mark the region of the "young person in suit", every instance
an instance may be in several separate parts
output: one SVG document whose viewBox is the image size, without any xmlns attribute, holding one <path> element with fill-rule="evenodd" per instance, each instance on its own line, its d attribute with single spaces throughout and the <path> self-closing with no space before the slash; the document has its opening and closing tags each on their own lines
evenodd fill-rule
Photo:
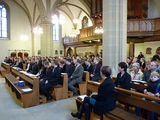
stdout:
<svg viewBox="0 0 160 120">
<path fill-rule="evenodd" d="M 49 89 L 60 83 L 61 75 L 60 70 L 58 66 L 58 62 L 56 61 L 51 61 L 51 65 L 53 66 L 47 69 L 46 77 L 44 77 L 41 81 L 42 84 L 40 84 L 40 92 L 44 94 L 47 98 L 47 101 L 52 99 L 52 97 L 50 93 L 49 94 Z"/>
<path fill-rule="evenodd" d="M 76 67 L 74 71 L 68 80 L 68 84 L 69 82 L 68 87 L 68 88 L 73 91 L 73 94 L 76 95 L 78 94 L 78 92 L 74 86 L 75 85 L 82 81 L 82 78 L 84 70 L 81 64 L 81 61 L 78 59 L 74 59 L 73 61 Z"/>
<path fill-rule="evenodd" d="M 90 76 L 92 81 L 97 81 L 102 80 L 100 73 L 100 70 L 102 66 L 101 62 L 100 64 L 100 59 L 98 58 L 94 58 L 94 63 L 95 63 L 92 74 Z"/>
<path fill-rule="evenodd" d="M 102 66 L 101 73 L 102 71 L 102 76 L 104 76 L 104 80 L 103 83 L 101 83 L 100 87 L 98 89 L 98 93 L 97 95 L 93 95 L 90 97 L 85 97 L 83 103 L 81 105 L 79 111 L 75 113 L 71 113 L 72 116 L 77 118 L 81 119 L 81 117 L 84 110 L 85 112 L 85 120 L 90 120 L 90 113 L 92 108 L 93 110 L 96 114 L 97 114 L 101 116 L 101 120 L 103 119 L 103 114 L 104 114 L 114 109 L 115 107 L 115 91 L 114 84 L 110 76 L 112 72 L 109 66 L 104 66 L 103 68 Z"/>
</svg>

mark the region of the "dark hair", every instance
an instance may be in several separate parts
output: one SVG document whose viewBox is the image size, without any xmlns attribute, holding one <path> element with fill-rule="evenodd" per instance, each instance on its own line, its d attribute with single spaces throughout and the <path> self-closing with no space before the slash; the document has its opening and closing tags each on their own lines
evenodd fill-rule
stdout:
<svg viewBox="0 0 160 120">
<path fill-rule="evenodd" d="M 54 64 L 57 65 L 58 65 L 58 61 L 57 60 L 53 60 Z"/>
<path fill-rule="evenodd" d="M 67 59 L 65 60 L 71 63 L 72 62 L 71 59 Z"/>
<path fill-rule="evenodd" d="M 80 65 L 81 64 L 81 60 L 77 59 L 77 61 Z"/>
<path fill-rule="evenodd" d="M 154 55 L 152 59 L 152 61 L 155 61 L 160 60 L 160 59 L 159 55 Z"/>
<path fill-rule="evenodd" d="M 121 62 L 117 65 L 122 68 L 123 68 L 126 73 L 127 70 L 127 64 L 125 62 Z"/>
<path fill-rule="evenodd" d="M 48 63 L 50 62 L 46 61 L 45 60 L 44 65 L 48 65 L 47 66 L 50 64 Z"/>
<path fill-rule="evenodd" d="M 110 77 L 110 76 L 112 73 L 112 71 L 110 67 L 108 66 L 103 66 L 101 69 L 102 74 L 106 76 L 104 77 Z"/>
</svg>

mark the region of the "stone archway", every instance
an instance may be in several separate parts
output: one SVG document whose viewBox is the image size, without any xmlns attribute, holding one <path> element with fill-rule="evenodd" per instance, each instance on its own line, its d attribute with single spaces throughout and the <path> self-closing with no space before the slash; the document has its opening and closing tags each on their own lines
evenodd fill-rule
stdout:
<svg viewBox="0 0 160 120">
<path fill-rule="evenodd" d="M 72 48 L 69 47 L 67 51 L 67 56 L 73 56 L 73 52 Z"/>
</svg>

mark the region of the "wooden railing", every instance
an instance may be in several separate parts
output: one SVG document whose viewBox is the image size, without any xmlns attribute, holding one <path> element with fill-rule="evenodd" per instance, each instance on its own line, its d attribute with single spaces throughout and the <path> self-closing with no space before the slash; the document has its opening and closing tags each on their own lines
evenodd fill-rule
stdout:
<svg viewBox="0 0 160 120">
<path fill-rule="evenodd" d="M 81 29 L 80 30 L 80 41 L 93 40 L 98 39 L 102 39 L 102 33 L 99 34 L 95 33 L 96 26 L 97 28 L 101 28 L 102 26 L 102 24 L 97 24 L 99 25 L 95 25 L 87 28 Z"/>
<path fill-rule="evenodd" d="M 156 32 L 160 32 L 160 18 L 155 18 L 157 19 L 129 19 L 127 23 L 127 32 L 129 33 L 146 33 L 146 35 L 151 32 L 153 33 Z M 98 39 L 102 39 L 102 33 L 99 34 L 95 33 L 95 29 L 96 27 L 98 28 L 102 27 L 102 24 L 97 24 L 99 25 L 95 25 L 87 28 L 81 29 L 80 30 L 80 41 L 85 41 Z M 142 34 L 143 37 L 144 34 Z"/>
<path fill-rule="evenodd" d="M 160 18 L 156 18 L 158 19 L 132 19 L 128 20 L 127 25 L 127 31 L 128 33 L 133 32 L 155 32 L 160 31 Z"/>
<path fill-rule="evenodd" d="M 75 43 L 80 41 L 79 36 L 78 34 L 76 37 L 72 37 L 66 36 L 63 38 L 64 45 L 65 44 Z"/>
</svg>

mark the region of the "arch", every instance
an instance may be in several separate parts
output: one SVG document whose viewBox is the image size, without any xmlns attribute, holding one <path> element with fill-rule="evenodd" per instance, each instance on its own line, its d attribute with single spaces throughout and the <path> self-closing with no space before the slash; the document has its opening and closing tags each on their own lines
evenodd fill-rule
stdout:
<svg viewBox="0 0 160 120">
<path fill-rule="evenodd" d="M 9 55 L 12 57 L 16 57 L 16 52 L 13 52 Z"/>
<path fill-rule="evenodd" d="M 24 57 L 28 57 L 29 55 L 26 51 L 24 54 Z"/>
<path fill-rule="evenodd" d="M 73 52 L 72 48 L 69 47 L 67 51 L 67 56 L 70 55 L 68 56 L 73 56 Z"/>
<path fill-rule="evenodd" d="M 23 53 L 22 52 L 18 52 L 18 57 L 23 58 Z"/>
<path fill-rule="evenodd" d="M 10 21 L 9 23 L 10 19 L 10 12 L 8 4 L 3 1 L 0 1 L 0 7 L 1 5 L 0 9 L 1 13 L 0 11 L 1 15 L 0 13 L 0 18 L 2 22 L 0 23 L 1 24 L 0 27 L 1 25 L 0 31 L 1 29 L 0 34 L 0 39 L 9 39 L 10 37 Z M 2 21 L 2 17 L 4 20 Z"/>
</svg>

